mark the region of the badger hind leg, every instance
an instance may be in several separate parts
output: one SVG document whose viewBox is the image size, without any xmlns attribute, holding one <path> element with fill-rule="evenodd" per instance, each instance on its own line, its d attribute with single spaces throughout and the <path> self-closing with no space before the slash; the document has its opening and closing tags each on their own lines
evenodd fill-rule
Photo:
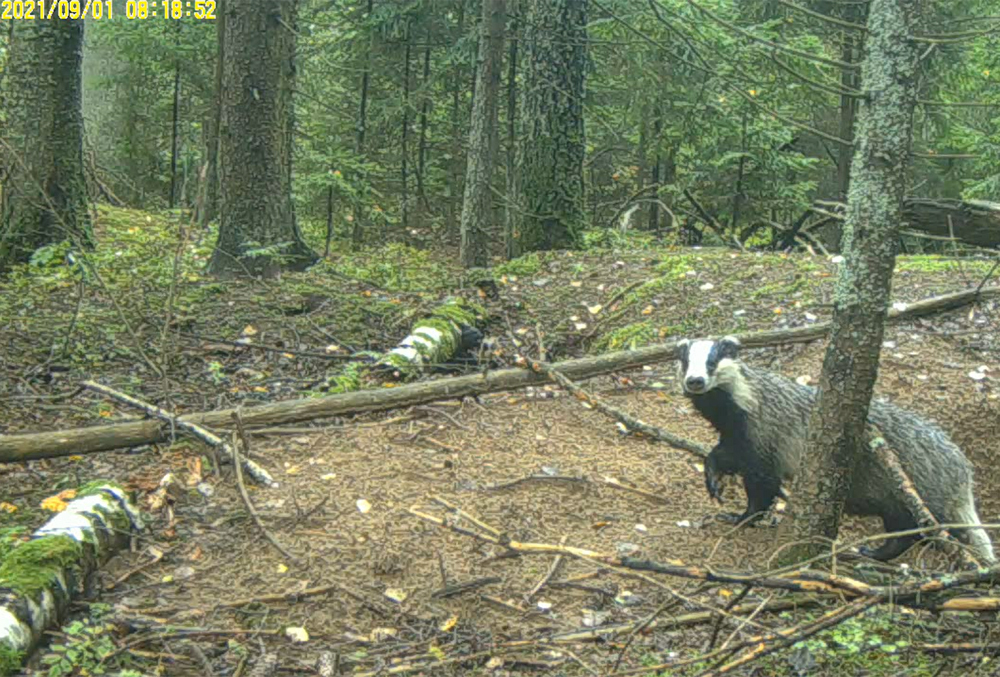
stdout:
<svg viewBox="0 0 1000 677">
<path fill-rule="evenodd" d="M 969 546 L 976 558 L 984 565 L 991 566 L 997 563 L 991 540 L 985 529 L 979 528 L 970 529 L 955 529 L 951 532 L 959 541 Z M 965 499 L 956 511 L 954 523 L 976 525 L 980 525 L 981 521 L 976 511 L 971 486 L 966 491 Z"/>
<path fill-rule="evenodd" d="M 887 561 L 898 557 L 908 550 L 914 543 L 921 539 L 921 535 L 909 535 L 905 536 L 889 536 L 878 549 L 867 546 L 859 546 L 859 552 L 862 556 L 881 561 Z M 915 521 L 907 514 L 895 512 L 891 512 L 882 515 L 882 519 L 884 530 L 888 535 L 894 532 L 909 530 L 917 527 Z"/>
</svg>

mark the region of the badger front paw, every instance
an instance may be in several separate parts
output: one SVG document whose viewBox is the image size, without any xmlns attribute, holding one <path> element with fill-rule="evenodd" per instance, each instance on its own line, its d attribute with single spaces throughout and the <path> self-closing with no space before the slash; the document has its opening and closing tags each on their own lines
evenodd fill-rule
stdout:
<svg viewBox="0 0 1000 677">
<path fill-rule="evenodd" d="M 705 477 L 705 485 L 710 498 L 720 503 L 722 502 L 722 485 L 720 481 L 720 476 L 716 474 L 713 470 L 706 466 L 704 475 Z"/>
</svg>

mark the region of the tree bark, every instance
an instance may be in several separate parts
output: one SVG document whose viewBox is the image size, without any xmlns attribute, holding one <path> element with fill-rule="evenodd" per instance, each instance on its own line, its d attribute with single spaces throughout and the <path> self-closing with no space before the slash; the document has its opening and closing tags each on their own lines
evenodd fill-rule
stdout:
<svg viewBox="0 0 1000 677">
<path fill-rule="evenodd" d="M 4 176 L 2 211 L 0 215 L 0 274 L 14 264 L 28 261 L 35 249 L 68 239 L 76 246 L 90 246 L 93 241 L 87 199 L 83 160 L 82 72 L 81 67 L 84 31 L 84 20 L 62 19 L 54 18 L 10 22 L 11 41 L 3 92 L 4 145 L 0 149 L 0 175 Z"/>
<path fill-rule="evenodd" d="M 517 124 L 518 120 L 517 97 L 517 87 L 518 47 L 521 39 L 520 26 L 520 0 L 512 0 L 509 12 L 511 19 L 508 60 L 507 86 L 507 117 L 505 222 L 504 239 L 505 256 L 508 261 L 518 256 L 515 236 L 519 228 L 520 212 L 518 204 L 519 189 L 518 189 L 516 160 L 517 152 Z"/>
<path fill-rule="evenodd" d="M 549 250 L 574 246 L 584 221 L 584 190 L 583 163 L 585 152 L 583 109 L 587 52 L 587 0 L 538 0 L 528 4 L 525 25 L 526 66 L 522 116 L 524 129 L 519 162 L 522 205 L 525 210 L 518 239 L 521 251 Z"/>
<path fill-rule="evenodd" d="M 918 49 L 910 37 L 918 0 L 872 0 L 868 24 L 868 52 L 862 67 L 862 83 L 870 97 L 860 105 L 847 215 L 844 226 L 843 247 L 846 257 L 837 281 L 830 342 L 824 360 L 817 401 L 810 420 L 807 447 L 793 484 L 788 523 L 795 545 L 783 553 L 783 559 L 792 563 L 827 549 L 814 539 L 835 539 L 857 459 L 865 452 L 865 424 L 876 377 L 901 221 L 917 88 Z"/>
<path fill-rule="evenodd" d="M 212 274 L 222 277 L 258 276 L 274 277 L 282 270 L 304 270 L 318 259 L 305 243 L 297 226 L 291 194 L 291 168 L 294 115 L 292 92 L 294 87 L 297 0 L 246 0 L 226 7 L 223 107 L 221 138 L 222 182 L 222 211 L 217 244 L 210 265 Z"/>
<path fill-rule="evenodd" d="M 497 126 L 500 73 L 502 68 L 505 14 L 505 0 L 483 0 L 478 59 L 478 92 L 472 107 L 463 208 L 461 220 L 461 262 L 464 267 L 486 267 L 489 263 L 489 235 L 493 211 L 492 181 L 498 142 Z"/>
</svg>

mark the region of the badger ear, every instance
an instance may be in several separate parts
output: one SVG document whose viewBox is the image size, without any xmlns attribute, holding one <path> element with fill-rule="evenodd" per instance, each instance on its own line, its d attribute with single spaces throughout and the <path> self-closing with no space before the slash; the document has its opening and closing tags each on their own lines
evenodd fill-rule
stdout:
<svg viewBox="0 0 1000 677">
<path fill-rule="evenodd" d="M 678 359 L 685 359 L 691 342 L 689 339 L 680 339 L 676 344 Z"/>
<path fill-rule="evenodd" d="M 736 336 L 728 335 L 720 339 L 719 343 L 722 355 L 730 359 L 736 359 L 742 344 Z"/>
</svg>

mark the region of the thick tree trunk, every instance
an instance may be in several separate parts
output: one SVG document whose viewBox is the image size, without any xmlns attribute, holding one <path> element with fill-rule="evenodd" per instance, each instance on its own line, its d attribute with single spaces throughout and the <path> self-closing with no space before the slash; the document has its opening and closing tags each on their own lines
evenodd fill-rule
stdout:
<svg viewBox="0 0 1000 677">
<path fill-rule="evenodd" d="M 793 483 L 790 524 L 796 545 L 784 553 L 786 561 L 796 561 L 826 549 L 813 539 L 834 539 L 837 535 L 842 511 L 858 456 L 865 453 L 865 424 L 876 377 L 900 228 L 917 88 L 918 50 L 909 36 L 918 4 L 917 0 L 872 0 L 868 25 L 868 53 L 862 67 L 862 84 L 871 97 L 860 105 L 847 216 L 844 226 L 843 249 L 847 259 L 840 269 L 835 294 L 831 336 L 821 375 L 817 402 L 810 420 L 807 448 Z"/>
<path fill-rule="evenodd" d="M 583 223 L 584 188 L 583 169 L 585 142 L 583 114 L 584 78 L 587 54 L 586 0 L 538 0 L 529 4 L 525 24 L 525 39 L 527 59 L 522 119 L 524 126 L 519 162 L 522 206 L 525 210 L 519 235 L 521 251 L 548 250 L 574 246 Z"/>
<path fill-rule="evenodd" d="M 518 48 L 521 36 L 520 29 L 520 0 L 512 0 L 508 11 L 511 19 L 508 60 L 507 87 L 507 104 L 506 183 L 505 218 L 504 240 L 505 256 L 508 261 L 519 255 L 515 235 L 519 229 L 520 212 L 517 201 L 519 195 L 516 160 L 517 152 L 517 126 L 518 118 L 516 81 L 518 62 Z"/>
<path fill-rule="evenodd" d="M 10 27 L 11 44 L 3 91 L 3 135 L 5 142 L 0 149 L 0 175 L 4 176 L 2 211 L 0 215 L 0 273 L 14 264 L 27 261 L 37 248 L 64 240 L 71 240 L 77 247 L 92 244 L 83 161 L 83 133 L 81 66 L 84 30 L 83 20 L 53 18 L 48 20 L 12 21 Z"/>
<path fill-rule="evenodd" d="M 505 0 L 483 0 L 483 14 L 480 29 L 478 64 L 478 93 L 473 102 L 467 159 L 467 166 L 461 225 L 461 262 L 464 267 L 486 267 L 489 263 L 489 235 L 493 211 L 492 181 L 498 141 L 497 125 L 500 72 L 502 67 L 505 13 Z"/>
<path fill-rule="evenodd" d="M 302 270 L 316 261 L 317 257 L 304 242 L 296 222 L 291 193 L 291 170 L 295 41 L 297 0 L 284 0 L 274 3 L 263 0 L 246 0 L 226 7 L 223 115 L 221 138 L 222 182 L 222 212 L 218 239 L 210 266 L 211 273 L 220 276 L 276 276 L 281 269 Z"/>
</svg>

